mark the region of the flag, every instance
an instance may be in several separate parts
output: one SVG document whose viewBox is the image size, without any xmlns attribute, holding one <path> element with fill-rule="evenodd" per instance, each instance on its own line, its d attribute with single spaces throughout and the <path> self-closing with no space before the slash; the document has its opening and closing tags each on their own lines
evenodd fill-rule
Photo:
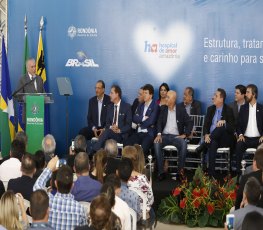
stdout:
<svg viewBox="0 0 263 230">
<path fill-rule="evenodd" d="M 25 75 L 27 71 L 26 68 L 26 62 L 29 58 L 29 49 L 28 45 L 27 30 L 25 30 L 24 48 L 24 54 L 23 61 L 24 61 L 22 69 L 22 74 Z M 23 121 L 23 104 L 21 103 L 19 103 L 18 108 L 18 125 L 17 130 L 20 131 L 25 131 L 25 125 Z"/>
<path fill-rule="evenodd" d="M 45 92 L 48 92 L 48 87 L 46 73 L 44 54 L 43 42 L 42 37 L 42 33 L 40 29 L 39 36 L 38 49 L 37 53 L 36 64 L 36 74 L 40 76 L 42 78 L 44 86 Z M 47 104 L 45 104 L 45 108 L 44 123 L 45 124 L 44 131 L 45 135 L 49 133 L 50 128 L 49 125 L 50 121 L 49 120 L 49 108 Z"/>
<path fill-rule="evenodd" d="M 2 62 L 1 77 L 2 75 L 1 83 L 1 87 L 0 108 L 0 120 L 1 142 L 1 146 L 2 156 L 9 156 L 11 143 L 13 141 L 15 133 L 14 111 L 14 109 L 12 95 L 10 79 L 7 59 L 4 38 L 4 36 L 2 36 Z"/>
</svg>

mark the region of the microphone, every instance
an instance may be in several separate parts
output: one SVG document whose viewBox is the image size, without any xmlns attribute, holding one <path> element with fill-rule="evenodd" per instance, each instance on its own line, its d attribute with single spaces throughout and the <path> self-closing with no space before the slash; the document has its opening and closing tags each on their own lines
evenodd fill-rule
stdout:
<svg viewBox="0 0 263 230">
<path fill-rule="evenodd" d="M 14 92 L 12 95 L 12 97 L 16 96 L 17 93 L 26 86 L 30 84 L 31 83 L 36 80 L 36 77 L 33 77 L 32 79 L 24 84 L 15 91 Z"/>
</svg>

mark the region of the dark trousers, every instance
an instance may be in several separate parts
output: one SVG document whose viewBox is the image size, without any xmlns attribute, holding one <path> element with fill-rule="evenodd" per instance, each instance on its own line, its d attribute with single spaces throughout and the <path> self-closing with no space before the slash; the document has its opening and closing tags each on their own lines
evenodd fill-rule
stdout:
<svg viewBox="0 0 263 230">
<path fill-rule="evenodd" d="M 259 141 L 259 137 L 245 137 L 245 141 L 244 142 L 242 141 L 237 142 L 236 147 L 236 152 L 235 150 L 236 156 L 236 163 L 237 173 L 240 174 L 241 168 L 241 162 L 243 158 L 243 156 L 247 148 L 258 148 L 256 147 L 260 144 Z"/>
<path fill-rule="evenodd" d="M 153 143 L 154 137 L 153 137 L 147 133 L 140 132 L 138 133 L 134 133 L 130 136 L 127 139 L 124 143 L 124 146 L 138 144 L 142 146 L 144 154 L 147 155 Z"/>
<path fill-rule="evenodd" d="M 160 174 L 164 172 L 163 169 L 163 157 L 162 148 L 167 145 L 174 145 L 178 150 L 178 172 L 180 172 L 180 170 L 184 168 L 186 155 L 187 151 L 187 145 L 186 140 L 182 138 L 178 138 L 177 136 L 168 134 L 163 134 L 162 137 L 162 143 L 154 143 L 154 148 L 157 164 L 158 170 L 158 174 Z"/>
<path fill-rule="evenodd" d="M 224 126 L 222 127 L 216 127 L 213 131 L 210 136 L 211 141 L 210 143 L 206 143 L 206 147 L 208 148 L 207 154 L 208 152 L 208 164 L 209 162 L 208 172 L 210 176 L 214 176 L 215 174 L 215 165 L 217 150 L 219 148 L 225 147 L 229 147 L 232 148 L 234 139 L 234 136 L 228 133 Z"/>
<path fill-rule="evenodd" d="M 93 148 L 93 152 L 98 151 L 99 149 L 104 147 L 105 143 L 108 139 L 114 139 L 116 142 L 121 143 L 122 143 L 123 140 L 122 135 L 123 134 L 116 133 L 114 132 L 110 129 L 105 129 L 105 130 L 99 138 L 98 142 L 94 144 Z"/>
<path fill-rule="evenodd" d="M 86 127 L 82 128 L 79 132 L 79 134 L 84 136 L 86 139 L 87 140 L 89 140 L 93 138 L 94 137 L 94 133 L 90 127 Z"/>
</svg>

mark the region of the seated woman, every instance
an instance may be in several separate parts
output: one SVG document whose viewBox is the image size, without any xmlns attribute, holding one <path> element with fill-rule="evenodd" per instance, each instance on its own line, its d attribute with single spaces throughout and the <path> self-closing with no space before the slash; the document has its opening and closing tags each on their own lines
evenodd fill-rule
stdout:
<svg viewBox="0 0 263 230">
<path fill-rule="evenodd" d="M 163 106 L 161 105 L 166 105 L 166 100 L 167 92 L 169 91 L 169 87 L 167 83 L 162 83 L 159 88 L 159 98 L 156 102 L 158 105 Z"/>
<path fill-rule="evenodd" d="M 134 170 L 133 170 L 130 178 L 127 184 L 129 186 L 127 187 L 132 187 L 135 191 L 137 190 L 144 193 L 146 196 L 147 200 L 146 205 L 147 205 L 146 209 L 148 214 L 149 214 L 152 205 L 154 201 L 154 198 L 152 188 L 146 176 L 145 175 L 138 172 L 138 153 L 137 149 L 133 146 L 127 146 L 123 148 L 122 154 L 123 158 L 128 158 L 132 160 Z M 142 204 L 143 206 L 142 199 L 140 199 L 140 200 L 141 206 L 141 210 L 143 209 Z"/>
<path fill-rule="evenodd" d="M 107 158 L 106 151 L 102 149 L 101 149 L 97 151 L 93 158 L 94 164 L 94 168 L 90 174 L 90 178 L 100 181 L 103 185 L 104 177 L 107 175 L 104 173 L 107 161 Z"/>
<path fill-rule="evenodd" d="M 29 224 L 28 225 L 28 221 L 24 204 L 24 200 L 23 196 L 19 193 L 15 194 L 14 193 L 13 191 L 6 191 L 2 196 L 0 202 L 0 226 L 2 226 L 6 228 L 7 229 L 19 229 L 17 230 L 27 229 Z M 19 220 L 19 211 L 21 214 L 22 218 L 21 223 Z"/>
</svg>

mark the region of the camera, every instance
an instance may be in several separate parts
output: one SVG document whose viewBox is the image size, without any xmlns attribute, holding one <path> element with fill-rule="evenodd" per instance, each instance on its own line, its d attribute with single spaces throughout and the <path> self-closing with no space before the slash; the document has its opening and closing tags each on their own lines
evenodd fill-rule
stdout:
<svg viewBox="0 0 263 230">
<path fill-rule="evenodd" d="M 75 142 L 76 141 L 72 140 L 71 145 L 71 150 L 74 151 L 75 149 Z"/>
<path fill-rule="evenodd" d="M 58 168 L 62 166 L 62 165 L 66 165 L 67 164 L 66 159 L 59 159 L 56 164 L 56 168 Z"/>
<path fill-rule="evenodd" d="M 230 230 L 234 229 L 234 218 L 235 218 L 234 214 L 228 214 L 227 213 L 226 218 L 227 229 Z"/>
</svg>

